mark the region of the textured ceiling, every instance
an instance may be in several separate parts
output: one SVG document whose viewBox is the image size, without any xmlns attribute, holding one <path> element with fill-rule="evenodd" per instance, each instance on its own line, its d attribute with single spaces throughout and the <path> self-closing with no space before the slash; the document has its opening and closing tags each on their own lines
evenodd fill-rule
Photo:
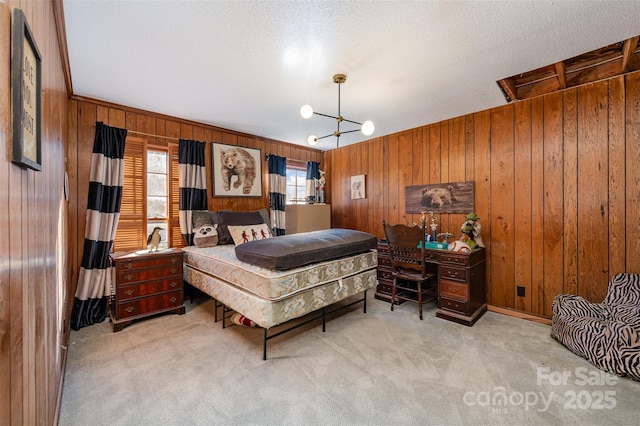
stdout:
<svg viewBox="0 0 640 426">
<path fill-rule="evenodd" d="M 298 112 L 302 104 L 310 104 L 318 112 L 337 116 L 337 86 L 331 79 L 335 73 L 346 73 L 347 81 L 341 86 L 341 113 L 345 118 L 361 122 L 372 119 L 377 129 L 370 138 L 357 132 L 340 137 L 341 146 L 501 105 L 506 102 L 495 81 L 554 63 L 639 34 L 637 2 L 551 1 L 255 1 L 203 1 L 63 0 L 73 91 L 75 95 L 89 97 L 305 146 L 308 134 L 326 135 L 336 130 L 336 120 L 315 116 L 305 121 Z M 332 137 L 321 140 L 317 148 L 325 150 L 335 148 L 336 140 Z M 352 128 L 342 124 L 342 131 Z"/>
</svg>

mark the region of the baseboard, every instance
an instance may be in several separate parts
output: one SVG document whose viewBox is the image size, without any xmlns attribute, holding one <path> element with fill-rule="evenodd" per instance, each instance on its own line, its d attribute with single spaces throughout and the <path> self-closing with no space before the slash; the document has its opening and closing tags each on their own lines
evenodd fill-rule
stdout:
<svg viewBox="0 0 640 426">
<path fill-rule="evenodd" d="M 551 319 L 544 317 L 522 312 L 507 308 L 493 305 L 487 305 L 487 310 L 493 312 L 499 313 L 505 315 L 523 319 L 534 322 L 546 325 L 551 326 Z"/>
</svg>

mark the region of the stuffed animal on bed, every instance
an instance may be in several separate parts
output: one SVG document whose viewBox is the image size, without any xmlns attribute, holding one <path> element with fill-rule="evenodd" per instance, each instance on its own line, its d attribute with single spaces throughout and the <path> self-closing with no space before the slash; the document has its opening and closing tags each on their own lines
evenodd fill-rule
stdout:
<svg viewBox="0 0 640 426">
<path fill-rule="evenodd" d="M 204 225 L 195 229 L 194 230 L 194 236 L 193 240 L 196 247 L 210 247 L 218 245 L 218 234 L 217 232 L 218 224 L 213 225 Z"/>
</svg>

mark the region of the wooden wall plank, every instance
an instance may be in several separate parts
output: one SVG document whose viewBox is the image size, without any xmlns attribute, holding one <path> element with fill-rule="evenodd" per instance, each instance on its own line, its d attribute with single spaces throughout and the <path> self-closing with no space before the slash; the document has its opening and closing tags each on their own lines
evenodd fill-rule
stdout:
<svg viewBox="0 0 640 426">
<path fill-rule="evenodd" d="M 562 94 L 558 92 L 544 97 L 544 158 L 543 162 L 544 172 L 544 202 L 543 219 L 544 223 L 543 268 L 543 315 L 547 316 L 551 315 L 551 304 L 554 296 L 563 291 L 563 232 L 562 223 L 563 215 L 562 192 L 563 168 L 563 153 Z"/>
<path fill-rule="evenodd" d="M 479 216 L 482 227 L 481 235 L 486 248 L 486 268 L 487 286 L 486 290 L 487 296 L 487 300 L 492 300 L 493 296 L 491 276 L 492 278 L 492 248 L 491 243 L 492 239 L 491 218 L 491 136 L 491 115 L 489 110 L 474 114 L 474 140 L 476 155 L 475 159 L 474 180 L 475 213 Z"/>
<path fill-rule="evenodd" d="M 608 83 L 605 81 L 578 88 L 578 154 L 578 263 L 579 267 L 578 284 L 578 294 L 592 300 L 604 300 L 606 286 L 609 278 L 608 269 L 608 193 Z"/>
<path fill-rule="evenodd" d="M 513 106 L 491 109 L 491 193 L 500 194 L 499 196 L 491 199 L 491 211 L 496 213 L 491 215 L 492 261 L 491 275 L 492 293 L 491 303 L 507 307 L 514 307 L 515 296 L 514 279 L 514 247 L 515 239 L 514 228 L 515 224 L 514 213 L 514 130 Z"/>
<path fill-rule="evenodd" d="M 578 208 L 577 200 L 578 194 L 578 147 L 577 130 L 578 126 L 577 117 L 577 89 L 571 89 L 563 92 L 563 132 L 564 145 L 563 166 L 563 233 L 563 270 L 564 274 L 563 281 L 563 292 L 577 295 L 578 285 L 577 271 L 578 267 L 576 254 L 578 249 L 578 220 L 577 216 Z"/>
<path fill-rule="evenodd" d="M 439 158 L 440 172 L 440 179 L 438 183 L 450 182 L 449 173 L 449 150 L 450 144 L 449 137 L 451 120 L 447 120 L 440 128 L 440 154 Z M 437 233 L 451 232 L 450 223 L 450 215 L 440 214 L 438 218 L 439 227 Z"/>
<path fill-rule="evenodd" d="M 531 101 L 523 101 L 514 104 L 515 111 L 514 182 L 515 186 L 514 213 L 515 226 L 514 230 L 515 246 L 515 268 L 514 272 L 515 286 L 520 286 L 524 288 L 524 296 L 515 295 L 515 309 L 526 312 L 531 312 L 531 250 L 532 225 L 531 208 L 531 172 L 532 168 L 531 161 Z"/>
<path fill-rule="evenodd" d="M 625 245 L 625 155 L 625 106 L 624 77 L 618 77 L 609 81 L 609 93 L 608 98 L 609 106 L 608 139 L 609 201 L 609 234 L 608 238 L 609 260 L 608 270 L 610 279 L 617 273 L 625 271 L 626 254 Z"/>
<path fill-rule="evenodd" d="M 411 147 L 411 180 L 406 183 L 407 186 L 412 185 L 419 185 L 423 182 L 422 178 L 423 170 L 425 167 L 423 163 L 423 144 L 422 127 L 412 130 L 411 141 L 412 146 Z M 410 222 L 420 223 L 420 214 L 410 214 L 406 213 Z M 405 204 L 406 206 L 406 199 Z"/>
<path fill-rule="evenodd" d="M 382 138 L 376 138 L 371 142 L 372 148 L 371 185 L 373 189 L 371 193 L 373 204 L 373 227 L 368 231 L 375 235 L 379 239 L 384 237 L 382 225 L 381 224 L 383 219 L 386 219 L 384 215 L 384 194 L 386 186 L 383 173 L 384 167 L 384 150 Z"/>
<path fill-rule="evenodd" d="M 388 184 L 389 188 L 388 199 L 388 210 L 387 221 L 390 223 L 407 223 L 403 219 L 404 206 L 399 206 L 400 196 L 400 192 L 405 190 L 400 185 L 400 175 L 402 166 L 399 160 L 399 134 L 393 134 L 388 137 L 388 149 L 389 171 Z"/>
<path fill-rule="evenodd" d="M 544 315 L 544 237 L 545 230 L 544 222 L 544 99 L 541 97 L 532 99 L 531 120 L 531 222 L 532 229 L 531 234 L 531 313 Z"/>
<path fill-rule="evenodd" d="M 640 170 L 640 128 L 640 71 L 625 76 L 626 89 L 625 98 L 626 130 L 626 168 L 626 174 L 625 178 L 626 184 L 626 230 L 625 234 L 626 260 L 625 272 L 632 273 L 640 273 L 640 228 L 637 224 L 640 207 Z"/>
<path fill-rule="evenodd" d="M 413 146 L 412 141 L 412 131 L 405 131 L 400 133 L 397 140 L 398 144 L 398 189 L 397 194 L 398 223 L 412 224 L 413 220 L 412 215 L 406 212 L 406 205 L 405 198 L 406 192 L 405 188 L 412 184 L 413 160 L 412 150 Z"/>
</svg>

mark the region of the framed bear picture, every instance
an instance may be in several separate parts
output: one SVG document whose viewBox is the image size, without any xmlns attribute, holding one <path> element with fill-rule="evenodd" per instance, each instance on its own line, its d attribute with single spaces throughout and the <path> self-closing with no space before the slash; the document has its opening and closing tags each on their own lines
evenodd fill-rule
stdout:
<svg viewBox="0 0 640 426">
<path fill-rule="evenodd" d="M 258 149 L 216 143 L 212 143 L 212 166 L 213 196 L 260 197 L 262 193 L 261 151 Z"/>
<path fill-rule="evenodd" d="M 459 182 L 443 183 L 427 185 L 409 186 L 405 187 L 405 207 L 406 213 L 420 213 L 423 211 L 438 213 L 468 213 L 474 210 L 474 181 L 468 181 L 466 182 Z"/>
</svg>

